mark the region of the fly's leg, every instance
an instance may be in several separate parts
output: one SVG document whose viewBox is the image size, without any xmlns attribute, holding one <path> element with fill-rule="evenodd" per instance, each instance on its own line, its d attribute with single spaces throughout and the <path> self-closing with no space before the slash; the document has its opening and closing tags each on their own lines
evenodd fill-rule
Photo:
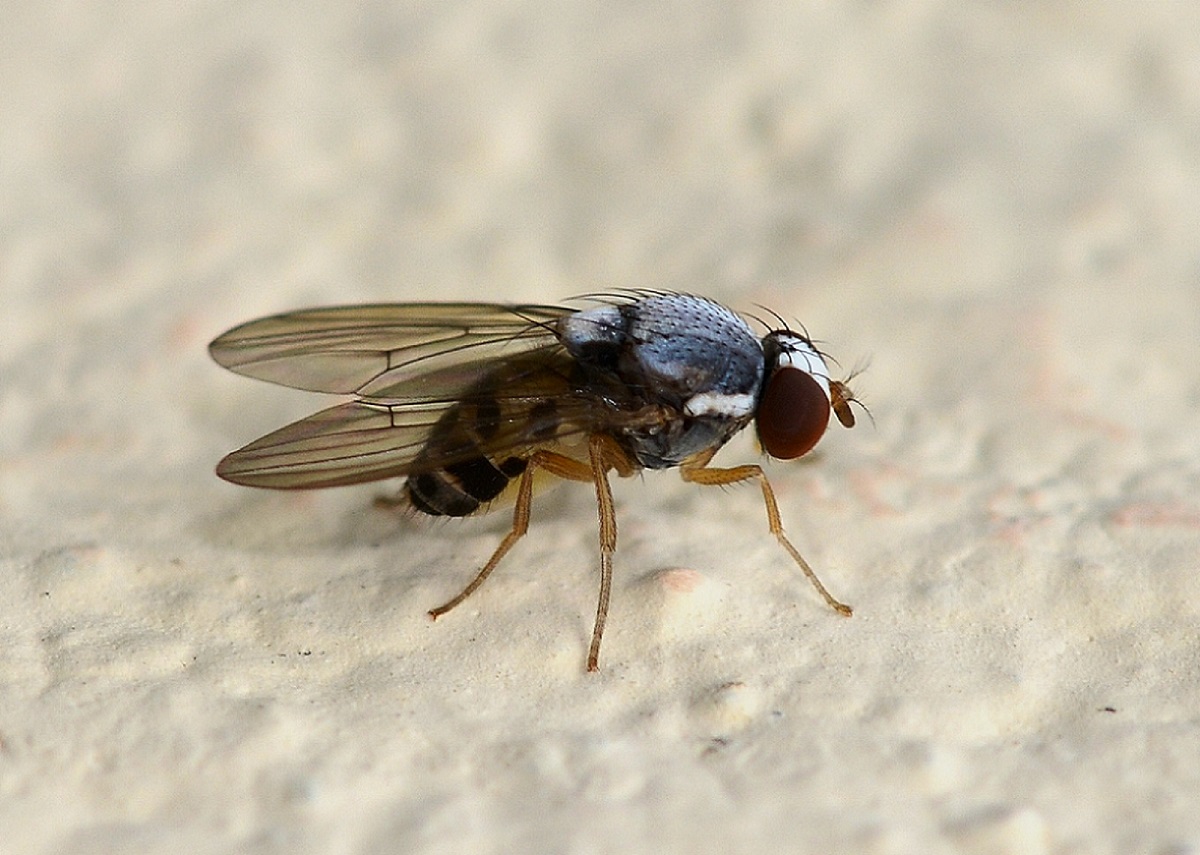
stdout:
<svg viewBox="0 0 1200 855">
<path fill-rule="evenodd" d="M 599 520 L 601 578 L 596 617 L 586 663 L 587 671 L 598 671 L 598 657 L 611 594 L 612 576 L 612 558 L 617 542 L 617 529 L 615 509 L 607 473 L 614 469 L 622 478 L 633 474 L 637 468 L 611 438 L 597 434 L 589 439 L 589 464 L 553 452 L 537 451 L 530 456 L 518 486 L 512 528 L 474 579 L 454 598 L 428 613 L 435 620 L 459 605 L 479 588 L 514 544 L 527 532 L 531 509 L 534 473 L 538 468 L 566 480 L 594 483 L 596 492 Z"/>
<path fill-rule="evenodd" d="M 435 620 L 459 605 L 479 588 L 514 544 L 527 532 L 532 501 L 534 473 L 539 468 L 563 479 L 586 482 L 593 481 L 593 469 L 586 464 L 556 453 L 545 451 L 536 451 L 528 458 L 526 468 L 522 474 L 515 503 L 512 528 L 474 579 L 456 596 L 442 605 L 429 611 L 429 616 Z"/>
<path fill-rule="evenodd" d="M 612 579 L 612 559 L 617 543 L 617 523 L 611 488 L 607 478 L 608 470 L 615 469 L 622 478 L 632 474 L 637 469 L 625 453 L 609 436 L 595 433 L 589 440 L 590 477 L 595 486 L 598 508 L 601 582 L 595 622 L 587 658 L 586 667 L 589 672 L 598 670 L 598 657 L 610 599 Z"/>
<path fill-rule="evenodd" d="M 787 551 L 829 606 L 844 616 L 849 616 L 853 613 L 851 607 L 835 599 L 824 586 L 808 563 L 785 536 L 777 503 L 773 491 L 765 474 L 760 466 L 752 464 L 726 468 L 707 468 L 707 464 L 712 455 L 710 454 L 693 463 L 683 465 L 680 471 L 684 481 L 704 485 L 728 485 L 757 478 L 761 488 L 770 531 Z"/>
</svg>

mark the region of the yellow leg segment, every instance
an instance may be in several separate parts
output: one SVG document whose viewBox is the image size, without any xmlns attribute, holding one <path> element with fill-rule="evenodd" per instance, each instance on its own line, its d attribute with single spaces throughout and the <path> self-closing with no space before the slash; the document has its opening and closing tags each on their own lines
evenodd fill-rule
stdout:
<svg viewBox="0 0 1200 855">
<path fill-rule="evenodd" d="M 456 596 L 428 613 L 435 620 L 459 605 L 479 588 L 511 548 L 528 530 L 532 500 L 534 474 L 539 469 L 566 480 L 594 483 L 596 493 L 599 519 L 600 571 L 600 590 L 594 627 L 586 662 L 587 671 L 598 670 L 598 657 L 611 594 L 612 574 L 612 558 L 617 542 L 616 514 L 607 474 L 612 469 L 622 476 L 631 475 L 636 469 L 616 443 L 605 435 L 593 435 L 589 441 L 589 462 L 585 463 L 557 453 L 543 450 L 535 452 L 529 457 L 526 468 L 522 474 L 515 503 L 512 528 L 474 579 Z"/>
<path fill-rule="evenodd" d="M 684 481 L 704 485 L 729 485 L 757 478 L 761 488 L 770 531 L 787 551 L 828 605 L 844 616 L 850 616 L 853 612 L 850 606 L 839 601 L 830 594 L 809 564 L 787 538 L 784 532 L 776 499 L 765 473 L 759 465 L 751 464 L 727 468 L 708 468 L 707 464 L 713 455 L 709 454 L 695 462 L 681 467 L 681 475 Z"/>
</svg>

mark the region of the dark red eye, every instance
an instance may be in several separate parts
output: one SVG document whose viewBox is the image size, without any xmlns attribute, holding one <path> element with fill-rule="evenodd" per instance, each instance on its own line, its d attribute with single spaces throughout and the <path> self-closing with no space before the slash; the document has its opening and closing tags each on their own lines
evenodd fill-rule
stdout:
<svg viewBox="0 0 1200 855">
<path fill-rule="evenodd" d="M 781 459 L 791 459 L 801 456 L 813 448 L 826 430 L 830 414 L 830 401 L 821 385 L 808 373 L 797 368 L 784 366 L 773 372 L 761 397 L 755 417 L 758 436 L 763 447 L 770 456 Z"/>
</svg>

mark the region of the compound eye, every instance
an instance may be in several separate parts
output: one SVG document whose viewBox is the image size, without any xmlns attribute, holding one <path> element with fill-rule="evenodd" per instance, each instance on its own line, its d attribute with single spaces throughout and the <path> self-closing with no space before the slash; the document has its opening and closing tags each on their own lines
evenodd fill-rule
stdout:
<svg viewBox="0 0 1200 855">
<path fill-rule="evenodd" d="M 825 431 L 830 417 L 830 400 L 823 388 L 811 374 L 798 368 L 785 366 L 775 370 L 769 379 L 758 406 L 755 418 L 758 437 L 764 449 L 770 456 L 781 459 L 792 459 L 803 455 L 815 446 Z"/>
</svg>

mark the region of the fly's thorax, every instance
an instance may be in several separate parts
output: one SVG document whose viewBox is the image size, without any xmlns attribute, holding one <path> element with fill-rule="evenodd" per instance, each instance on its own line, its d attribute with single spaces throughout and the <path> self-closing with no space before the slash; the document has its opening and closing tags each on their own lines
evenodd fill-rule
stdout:
<svg viewBox="0 0 1200 855">
<path fill-rule="evenodd" d="M 560 320 L 558 332 L 563 345 L 579 363 L 596 374 L 620 379 L 632 392 L 649 402 L 669 403 L 683 410 L 694 396 L 702 396 L 691 406 L 694 413 L 730 412 L 746 405 L 746 396 L 756 396 L 763 374 L 762 344 L 741 316 L 710 300 L 686 295 L 665 294 L 646 298 L 626 304 L 600 306 L 572 314 Z M 729 396 L 731 400 L 722 405 L 720 396 Z"/>
<path fill-rule="evenodd" d="M 583 367 L 597 371 L 616 371 L 618 360 L 626 344 L 628 323 L 619 306 L 605 305 L 573 313 L 558 321 L 556 332 L 560 340 L 574 359 Z"/>
<path fill-rule="evenodd" d="M 687 295 L 667 294 L 646 297 L 626 304 L 597 306 L 565 317 L 559 323 L 558 334 L 565 348 L 578 361 L 585 384 L 604 391 L 605 400 L 616 409 L 635 410 L 653 404 L 664 408 L 664 417 L 656 423 L 622 429 L 619 438 L 628 452 L 645 468 L 672 467 L 703 451 L 719 447 L 752 419 L 765 371 L 762 344 L 741 316 L 710 300 Z"/>
</svg>

